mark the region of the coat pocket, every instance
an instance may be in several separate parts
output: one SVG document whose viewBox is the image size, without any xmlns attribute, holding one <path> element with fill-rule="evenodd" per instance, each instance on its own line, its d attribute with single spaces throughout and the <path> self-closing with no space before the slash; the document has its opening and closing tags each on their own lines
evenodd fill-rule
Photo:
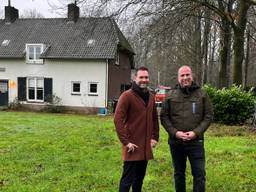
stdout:
<svg viewBox="0 0 256 192">
<path fill-rule="evenodd" d="M 190 104 L 190 110 L 192 114 L 197 115 L 201 115 L 202 113 L 202 101 L 201 103 L 200 99 L 197 99 L 193 98 L 195 99 L 190 99 L 189 106 Z"/>
</svg>

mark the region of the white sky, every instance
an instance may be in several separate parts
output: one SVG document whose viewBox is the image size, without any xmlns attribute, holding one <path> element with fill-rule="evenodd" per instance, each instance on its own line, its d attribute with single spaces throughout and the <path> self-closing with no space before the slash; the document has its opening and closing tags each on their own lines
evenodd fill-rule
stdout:
<svg viewBox="0 0 256 192">
<path fill-rule="evenodd" d="M 29 12 L 27 11 L 35 10 L 36 12 L 41 14 L 44 18 L 59 17 L 67 17 L 67 5 L 72 2 L 73 4 L 74 0 L 11 0 L 11 6 L 14 7 L 19 10 L 19 15 L 20 17 L 24 15 L 24 13 L 26 17 L 26 11 Z M 95 9 L 94 11 L 94 5 L 95 0 L 89 0 L 85 2 L 87 3 L 77 4 L 80 8 L 80 15 L 87 16 L 96 16 L 90 14 L 98 11 Z M 130 26 L 130 22 L 132 21 L 132 17 L 127 13 L 129 15 L 124 15 L 123 19 L 121 23 L 117 20 L 118 23 L 124 33 L 128 29 L 127 26 Z M 0 19 L 4 19 L 4 7 L 8 5 L 8 0 L 0 0 Z M 121 5 L 115 4 L 113 4 L 108 7 L 104 7 L 103 9 L 106 13 L 110 12 L 110 13 L 114 10 L 112 9 Z M 122 29 L 122 26 L 126 26 L 127 29 Z M 130 27 L 129 27 L 131 31 L 132 31 L 136 30 Z M 56 6 L 55 10 L 52 6 Z M 130 19 L 131 21 L 128 20 Z"/>
<path fill-rule="evenodd" d="M 63 17 L 55 11 L 52 10 L 48 3 L 62 6 L 64 6 L 60 4 L 60 1 L 56 0 L 11 0 L 11 6 L 14 7 L 19 10 L 19 15 L 21 15 L 23 14 L 25 10 L 35 10 L 40 13 L 46 18 L 53 17 Z M 8 0 L 2 0 L 0 4 L 1 15 L 4 15 L 4 6 L 7 6 L 8 4 Z M 65 0 L 65 4 L 67 4 L 70 2 L 74 2 L 74 0 L 72 1 L 73 0 L 69 0 L 71 1 Z"/>
</svg>

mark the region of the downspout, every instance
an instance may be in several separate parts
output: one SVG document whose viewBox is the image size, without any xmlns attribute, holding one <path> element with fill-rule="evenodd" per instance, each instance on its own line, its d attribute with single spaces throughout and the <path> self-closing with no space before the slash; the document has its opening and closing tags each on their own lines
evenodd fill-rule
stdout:
<svg viewBox="0 0 256 192">
<path fill-rule="evenodd" d="M 105 108 L 107 108 L 108 104 L 108 69 L 109 61 L 110 60 L 106 59 L 106 73 L 105 88 Z"/>
</svg>

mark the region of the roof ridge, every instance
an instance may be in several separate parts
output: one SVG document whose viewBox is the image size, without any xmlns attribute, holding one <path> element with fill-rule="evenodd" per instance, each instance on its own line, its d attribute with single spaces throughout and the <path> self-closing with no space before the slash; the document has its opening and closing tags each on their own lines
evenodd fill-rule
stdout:
<svg viewBox="0 0 256 192">
<path fill-rule="evenodd" d="M 55 19 L 58 20 L 69 19 L 66 17 L 55 17 L 51 18 L 19 18 L 16 20 L 51 20 Z M 79 19 L 112 19 L 108 16 L 104 16 L 106 17 L 79 17 Z M 0 18 L 0 22 L 2 20 L 2 21 L 6 19 L 3 18 L 1 19 Z"/>
</svg>

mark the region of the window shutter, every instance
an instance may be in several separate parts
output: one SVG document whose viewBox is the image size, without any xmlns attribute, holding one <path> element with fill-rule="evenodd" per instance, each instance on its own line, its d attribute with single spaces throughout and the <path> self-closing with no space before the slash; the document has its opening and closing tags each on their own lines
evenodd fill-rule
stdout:
<svg viewBox="0 0 256 192">
<path fill-rule="evenodd" d="M 26 101 L 26 77 L 18 77 L 18 100 L 21 101 Z"/>
<path fill-rule="evenodd" d="M 53 93 L 52 88 L 52 78 L 44 78 L 44 100 L 47 102 L 52 102 L 53 97 L 52 99 L 52 96 L 53 95 L 52 91 Z"/>
</svg>

